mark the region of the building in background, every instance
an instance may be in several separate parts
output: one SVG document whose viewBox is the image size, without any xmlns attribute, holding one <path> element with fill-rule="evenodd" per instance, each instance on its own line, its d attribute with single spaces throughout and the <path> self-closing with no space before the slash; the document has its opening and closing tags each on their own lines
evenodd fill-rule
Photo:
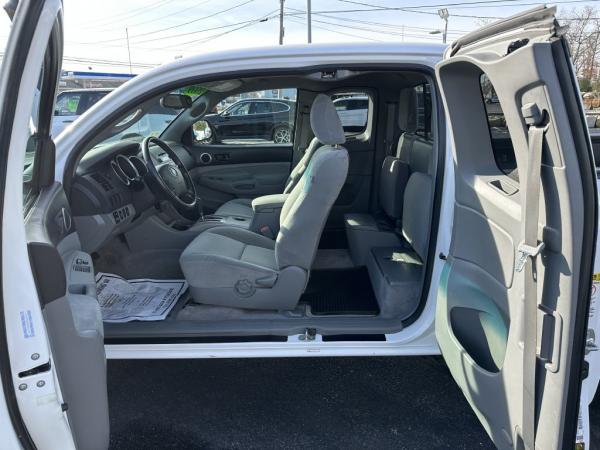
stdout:
<svg viewBox="0 0 600 450">
<path fill-rule="evenodd" d="M 100 72 L 68 71 L 62 70 L 61 77 L 59 83 L 59 92 L 74 89 L 103 88 L 116 88 L 137 75 L 133 74 L 112 73 Z"/>
</svg>

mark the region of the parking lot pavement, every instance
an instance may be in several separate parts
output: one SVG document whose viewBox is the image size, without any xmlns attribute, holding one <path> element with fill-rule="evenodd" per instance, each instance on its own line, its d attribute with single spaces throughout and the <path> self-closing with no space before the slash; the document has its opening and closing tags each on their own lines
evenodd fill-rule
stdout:
<svg viewBox="0 0 600 450">
<path fill-rule="evenodd" d="M 111 423 L 111 449 L 148 449 L 160 448 L 179 449 L 330 448 L 425 449 L 440 448 L 463 449 L 492 449 L 492 444 L 451 377 L 442 359 L 438 357 L 391 357 L 387 358 L 325 358 L 206 360 L 111 360 L 108 364 Z"/>
</svg>

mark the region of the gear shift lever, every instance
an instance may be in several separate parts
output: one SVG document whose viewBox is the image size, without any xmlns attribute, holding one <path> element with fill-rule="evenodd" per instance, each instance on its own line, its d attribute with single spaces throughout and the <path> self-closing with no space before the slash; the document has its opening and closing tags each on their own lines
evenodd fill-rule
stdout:
<svg viewBox="0 0 600 450">
<path fill-rule="evenodd" d="M 201 197 L 197 196 L 196 197 L 196 205 L 198 213 L 199 213 L 200 221 L 204 221 L 205 219 L 203 207 L 203 202 Z"/>
</svg>

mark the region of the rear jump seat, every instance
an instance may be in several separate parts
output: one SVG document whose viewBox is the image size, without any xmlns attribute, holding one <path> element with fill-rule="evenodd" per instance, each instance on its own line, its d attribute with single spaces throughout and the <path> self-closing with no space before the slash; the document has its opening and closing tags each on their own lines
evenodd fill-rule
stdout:
<svg viewBox="0 0 600 450">
<path fill-rule="evenodd" d="M 402 137 L 411 140 L 406 150 L 408 154 L 408 164 L 403 162 L 397 157 L 386 157 L 382 167 L 380 182 L 380 203 L 385 214 L 378 218 L 369 214 L 349 214 L 344 217 L 350 253 L 356 265 L 366 265 L 383 318 L 406 318 L 415 311 L 419 303 L 429 239 L 433 187 L 430 164 L 433 147 L 432 142 L 412 134 Z M 395 226 L 402 217 L 401 229 Z"/>
</svg>

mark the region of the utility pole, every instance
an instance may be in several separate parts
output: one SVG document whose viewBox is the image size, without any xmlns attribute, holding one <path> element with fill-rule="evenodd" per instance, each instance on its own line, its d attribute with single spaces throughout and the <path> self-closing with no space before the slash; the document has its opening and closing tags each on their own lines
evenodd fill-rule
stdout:
<svg viewBox="0 0 600 450">
<path fill-rule="evenodd" d="M 311 0 L 307 0 L 307 23 L 308 29 L 307 27 L 308 37 L 308 43 L 310 44 L 312 41 L 312 32 L 311 5 Z"/>
<path fill-rule="evenodd" d="M 448 9 L 444 8 L 438 10 L 438 14 L 442 20 L 444 20 L 445 24 L 443 34 L 443 43 L 445 44 L 447 41 L 447 37 L 448 23 L 449 13 Z"/>
<path fill-rule="evenodd" d="M 132 75 L 132 67 L 130 50 L 129 37 L 128 33 L 128 29 L 127 27 L 125 28 L 126 34 L 127 47 L 128 55 L 129 67 L 130 71 L 130 75 Z"/>
<path fill-rule="evenodd" d="M 286 0 L 280 0 L 280 11 L 279 20 L 280 24 L 279 37 L 279 45 L 283 45 L 284 31 L 283 21 L 284 15 L 284 1 Z"/>
</svg>

